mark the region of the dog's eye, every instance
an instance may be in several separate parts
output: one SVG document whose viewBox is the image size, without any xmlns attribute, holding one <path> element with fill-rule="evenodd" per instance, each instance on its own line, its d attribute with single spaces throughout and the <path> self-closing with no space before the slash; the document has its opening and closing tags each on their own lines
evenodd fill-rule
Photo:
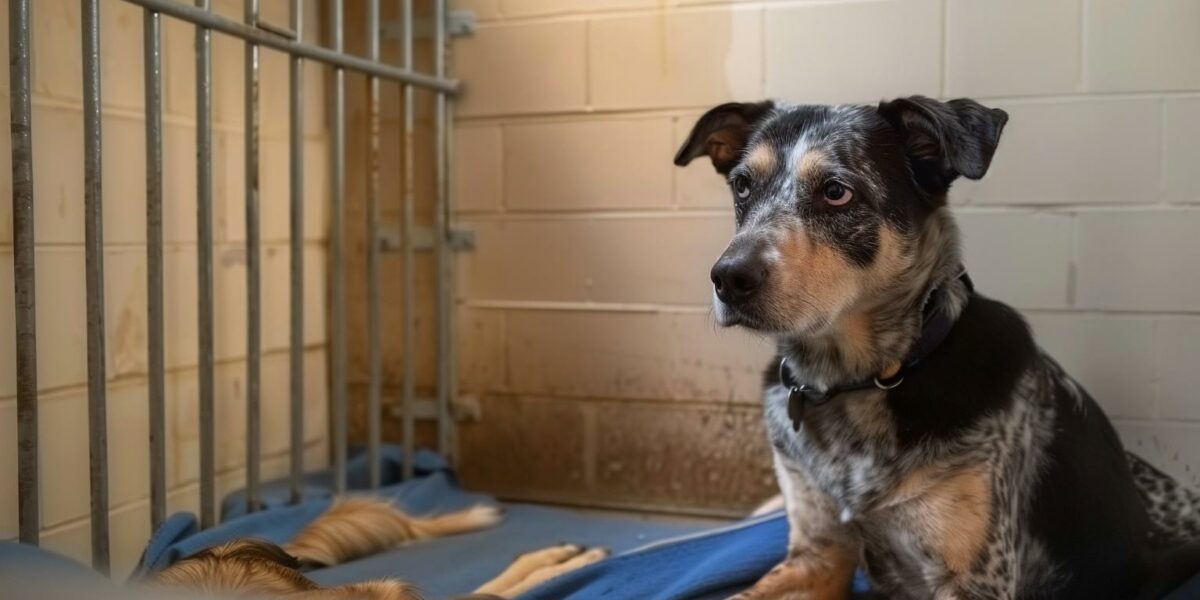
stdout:
<svg viewBox="0 0 1200 600">
<path fill-rule="evenodd" d="M 740 200 L 744 200 L 748 198 L 750 194 L 750 181 L 748 177 L 744 175 L 738 175 L 734 180 L 734 188 L 736 196 Z"/>
<path fill-rule="evenodd" d="M 842 184 L 835 181 L 831 181 L 824 184 L 822 191 L 823 196 L 826 203 L 832 206 L 841 206 L 846 204 L 853 198 L 853 194 L 852 190 Z"/>
</svg>

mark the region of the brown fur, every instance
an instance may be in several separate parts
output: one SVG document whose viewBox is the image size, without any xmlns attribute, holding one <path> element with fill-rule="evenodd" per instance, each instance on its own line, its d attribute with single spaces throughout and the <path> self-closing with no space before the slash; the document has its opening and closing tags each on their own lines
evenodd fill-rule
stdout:
<svg viewBox="0 0 1200 600">
<path fill-rule="evenodd" d="M 811 237 L 803 230 L 787 232 L 776 246 L 781 257 L 781 268 L 777 270 L 778 276 L 770 289 L 764 292 L 772 297 L 771 306 L 778 315 L 799 315 L 808 319 L 818 318 L 816 322 L 808 323 L 811 328 L 824 329 L 829 323 L 826 319 L 838 314 L 854 299 L 858 292 L 857 282 L 845 275 L 852 270 L 843 256 L 831 247 Z"/>
<path fill-rule="evenodd" d="M 800 179 L 806 181 L 819 183 L 819 179 L 823 172 L 826 162 L 826 155 L 820 150 L 815 149 L 807 151 L 801 158 L 797 170 Z"/>
<path fill-rule="evenodd" d="M 775 165 L 775 154 L 767 145 L 759 145 L 749 152 L 746 160 L 750 168 L 760 173 L 770 173 Z"/>
<path fill-rule="evenodd" d="M 410 585 L 394 580 L 377 580 L 329 588 L 322 588 L 299 572 L 297 561 L 272 543 L 251 539 L 240 539 L 202 551 L 155 574 L 149 583 L 154 586 L 182 588 L 204 593 L 222 595 L 256 596 L 269 598 L 288 597 L 309 598 L 391 600 L 420 600 L 420 595 Z"/>
<path fill-rule="evenodd" d="M 284 548 L 306 564 L 335 565 L 358 557 L 370 555 L 406 542 L 445 536 L 489 527 L 501 520 L 497 509 L 485 506 L 477 506 L 461 511 L 430 517 L 414 517 L 400 510 L 388 501 L 374 498 L 350 498 L 337 501 L 326 512 L 296 535 Z"/>
<path fill-rule="evenodd" d="M 988 533 L 992 515 L 991 488 L 987 473 L 980 469 L 966 469 L 950 477 L 916 499 L 909 513 L 917 524 L 915 529 L 929 537 L 930 545 L 937 550 L 949 570 L 956 574 L 968 573 L 983 547 Z"/>
<path fill-rule="evenodd" d="M 184 559 L 150 576 L 148 583 L 153 586 L 178 587 L 206 593 L 282 597 L 378 600 L 420 600 L 420 594 L 408 584 L 395 580 L 376 580 L 329 588 L 321 588 L 299 571 L 301 564 L 332 565 L 378 552 L 405 542 L 444 536 L 489 527 L 501 520 L 498 509 L 480 505 L 461 511 L 430 517 L 415 517 L 405 513 L 386 500 L 375 498 L 350 498 L 336 501 L 328 510 L 302 530 L 283 548 L 262 540 L 240 539 L 207 549 Z"/>
</svg>

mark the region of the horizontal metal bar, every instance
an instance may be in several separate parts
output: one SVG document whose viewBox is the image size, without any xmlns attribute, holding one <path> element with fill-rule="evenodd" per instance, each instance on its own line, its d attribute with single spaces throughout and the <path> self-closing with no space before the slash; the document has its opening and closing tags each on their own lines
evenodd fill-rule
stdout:
<svg viewBox="0 0 1200 600">
<path fill-rule="evenodd" d="M 333 51 L 322 47 L 291 40 L 276 34 L 171 0 L 124 0 L 130 3 L 138 5 L 257 44 L 298 56 L 389 80 L 453 94 L 459 91 L 459 83 L 454 80 L 441 79 L 406 69 L 393 67 L 371 60 Z"/>
<path fill-rule="evenodd" d="M 475 248 L 476 241 L 475 232 L 469 229 L 455 229 L 448 232 L 446 241 L 450 249 L 457 251 L 469 251 Z M 403 248 L 403 231 L 397 227 L 381 227 L 378 236 L 381 250 L 385 252 L 400 252 Z M 413 232 L 413 250 L 422 252 L 435 250 L 435 232 L 429 228 L 415 228 Z"/>
</svg>

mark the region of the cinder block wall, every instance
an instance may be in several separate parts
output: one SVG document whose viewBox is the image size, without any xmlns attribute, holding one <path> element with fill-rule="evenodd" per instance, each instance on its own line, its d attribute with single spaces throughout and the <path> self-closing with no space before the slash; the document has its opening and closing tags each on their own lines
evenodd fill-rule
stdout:
<svg viewBox="0 0 1200 600">
<path fill-rule="evenodd" d="M 1190 0 L 1137 3 L 1120 0 L 1009 1 L 915 0 L 721 2 L 669 0 L 459 0 L 457 7 L 475 10 L 482 23 L 474 36 L 455 43 L 455 70 L 468 86 L 458 112 L 456 183 L 459 219 L 478 232 L 478 248 L 461 263 L 460 298 L 464 390 L 481 397 L 484 421 L 462 429 L 463 475 L 469 484 L 510 496 L 584 503 L 711 511 L 743 510 L 774 487 L 756 405 L 759 376 L 769 351 L 765 341 L 714 327 L 708 313 L 708 269 L 732 231 L 729 193 L 704 161 L 682 170 L 671 166 L 671 156 L 700 112 L 719 102 L 770 97 L 796 102 L 873 102 L 898 95 L 971 96 L 1010 112 L 1011 120 L 990 174 L 981 184 L 959 184 L 952 194 L 964 233 L 968 266 L 982 291 L 1020 307 L 1041 340 L 1098 398 L 1130 446 L 1194 485 L 1200 478 L 1200 204 L 1200 4 Z"/>
<path fill-rule="evenodd" d="M 80 4 L 71 0 L 38 0 L 32 3 L 34 162 L 40 422 L 42 545 L 87 562 L 90 558 L 86 392 Z M 149 536 L 146 303 L 144 102 L 141 9 L 116 0 L 101 2 L 106 302 L 110 492 L 114 573 L 125 573 L 137 559 Z M 164 18 L 165 300 L 167 384 L 168 509 L 198 511 L 197 299 L 194 44 L 193 26 Z M 244 485 L 245 350 L 246 346 L 243 133 L 243 44 L 239 41 L 213 34 L 215 304 L 218 496 Z M 287 59 L 283 54 L 262 51 L 261 193 L 263 313 L 262 416 L 263 477 L 277 477 L 287 473 L 288 413 L 288 286 Z M 306 298 L 306 465 L 326 465 L 326 253 L 328 198 L 324 68 L 310 64 L 306 71 Z M 0 140 L 0 541 L 17 538 L 15 363 L 9 139 L 6 132 Z M 287 2 L 262 2 L 264 20 L 287 26 Z M 320 38 L 323 16 L 316 1 L 309 0 L 307 38 Z M 0 79 L 0 130 L 8 132 L 8 75 Z M 239 0 L 217 0 L 216 12 L 241 20 L 242 4 Z M 7 5 L 0 12 L 0 54 L 7 54 Z"/>
</svg>

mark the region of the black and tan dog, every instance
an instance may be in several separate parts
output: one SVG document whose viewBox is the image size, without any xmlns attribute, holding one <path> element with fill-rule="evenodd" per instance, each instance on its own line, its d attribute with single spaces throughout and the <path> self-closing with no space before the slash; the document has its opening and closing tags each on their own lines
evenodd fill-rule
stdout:
<svg viewBox="0 0 1200 600">
<path fill-rule="evenodd" d="M 1036 345 L 1023 319 L 1013 309 L 974 292 L 961 264 L 958 233 L 946 200 L 954 179 L 984 177 L 1008 115 L 966 99 L 944 102 L 913 96 L 872 106 L 784 106 L 768 102 L 717 106 L 702 117 L 675 159 L 680 166 L 706 154 L 731 186 L 737 233 L 712 270 L 715 317 L 724 326 L 742 325 L 775 338 L 780 353 L 768 369 L 764 398 L 766 423 L 790 526 L 788 558 L 739 599 L 843 599 L 855 567 L 863 565 L 876 591 L 895 599 L 1151 598 L 1200 568 L 1200 497 L 1124 451 L 1111 425 L 1091 397 Z"/>
<path fill-rule="evenodd" d="M 499 510 L 482 504 L 462 511 L 429 517 L 411 516 L 385 499 L 362 497 L 338 501 L 282 547 L 260 539 L 242 538 L 201 551 L 147 577 L 143 583 L 151 587 L 189 590 L 222 597 L 289 598 L 319 600 L 421 600 L 421 593 L 409 583 L 395 579 L 380 579 L 324 588 L 303 574 L 305 569 L 332 566 L 377 553 L 401 544 L 472 531 L 493 526 L 502 519 Z M 597 548 L 586 550 L 576 545 L 564 544 L 521 555 L 504 572 L 461 600 L 502 600 L 511 598 L 551 578 L 605 558 L 608 551 Z"/>
</svg>

